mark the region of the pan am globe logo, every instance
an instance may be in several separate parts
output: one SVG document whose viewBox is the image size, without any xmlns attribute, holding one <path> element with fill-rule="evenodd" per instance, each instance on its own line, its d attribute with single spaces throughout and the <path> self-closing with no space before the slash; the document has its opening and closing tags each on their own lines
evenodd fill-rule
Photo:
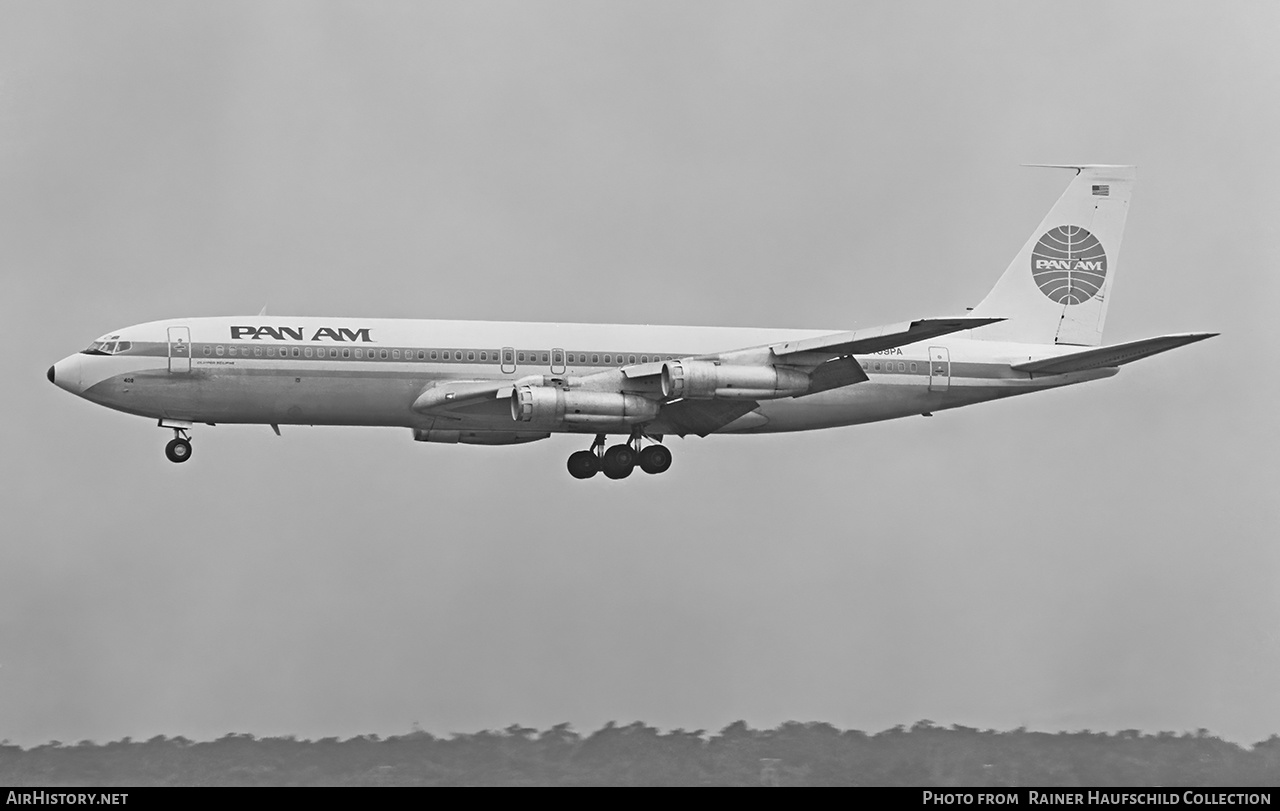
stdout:
<svg viewBox="0 0 1280 811">
<path fill-rule="evenodd" d="M 1055 303 L 1067 305 L 1079 304 L 1091 299 L 1099 293 L 1105 281 L 1107 266 L 1106 254 L 1098 238 L 1080 226 L 1058 226 L 1042 235 L 1033 249 L 1031 261 L 1033 279 L 1043 293 Z"/>
</svg>

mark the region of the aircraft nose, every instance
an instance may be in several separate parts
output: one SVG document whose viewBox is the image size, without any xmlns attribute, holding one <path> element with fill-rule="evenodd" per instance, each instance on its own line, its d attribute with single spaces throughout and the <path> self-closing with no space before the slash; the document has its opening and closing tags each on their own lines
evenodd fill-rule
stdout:
<svg viewBox="0 0 1280 811">
<path fill-rule="evenodd" d="M 82 390 L 81 371 L 81 360 L 82 356 L 77 354 L 70 356 L 59 361 L 49 368 L 47 375 L 48 379 L 55 385 L 74 394 L 80 394 Z"/>
</svg>

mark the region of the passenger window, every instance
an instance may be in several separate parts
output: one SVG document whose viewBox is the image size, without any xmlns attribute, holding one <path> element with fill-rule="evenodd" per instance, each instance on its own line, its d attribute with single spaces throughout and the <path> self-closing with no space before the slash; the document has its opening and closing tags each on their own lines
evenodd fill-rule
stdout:
<svg viewBox="0 0 1280 811">
<path fill-rule="evenodd" d="M 386 359 L 388 356 L 388 351 L 384 349 L 383 349 L 379 351 L 379 357 L 382 359 Z"/>
<path fill-rule="evenodd" d="M 275 357 L 275 351 L 274 347 L 268 347 L 266 353 L 268 357 Z"/>
<path fill-rule="evenodd" d="M 463 355 L 461 351 L 455 351 L 454 354 L 454 359 L 458 361 L 462 360 Z"/>
<path fill-rule="evenodd" d="M 546 364 L 548 361 L 548 353 L 544 352 L 542 353 L 541 354 L 541 363 Z"/>
<path fill-rule="evenodd" d="M 607 365 L 611 365 L 611 355 L 606 353 L 603 357 L 603 362 Z"/>
<path fill-rule="evenodd" d="M 910 365 L 910 371 L 913 373 L 917 372 L 917 365 L 914 361 Z"/>
<path fill-rule="evenodd" d="M 420 360 L 424 360 L 425 358 L 425 351 L 421 350 L 417 350 L 417 359 Z"/>
<path fill-rule="evenodd" d="M 475 352 L 470 350 L 467 354 L 467 360 L 470 361 L 474 361 L 475 359 Z"/>
<path fill-rule="evenodd" d="M 597 354 L 591 354 L 591 364 L 598 364 L 600 361 L 600 356 Z"/>
<path fill-rule="evenodd" d="M 331 348 L 329 351 L 329 358 L 335 358 L 338 356 L 338 352 L 336 348 Z"/>
<path fill-rule="evenodd" d="M 254 354 L 257 358 L 262 356 L 262 351 L 261 347 L 254 347 Z"/>
<path fill-rule="evenodd" d="M 861 366 L 864 371 L 868 370 L 869 369 L 869 365 L 868 363 L 864 361 L 865 362 L 861 362 Z"/>
<path fill-rule="evenodd" d="M 207 345 L 206 344 L 203 348 L 203 354 L 207 356 L 211 354 L 211 348 Z"/>
<path fill-rule="evenodd" d="M 309 347 L 305 347 L 304 352 L 305 357 L 310 358 L 313 356 L 313 351 L 312 347 L 307 346 Z"/>
<path fill-rule="evenodd" d="M 905 372 L 906 370 L 906 366 L 904 362 L 899 362 L 898 365 L 898 371 L 901 372 Z"/>
<path fill-rule="evenodd" d="M 344 348 L 342 351 L 342 358 L 346 359 L 351 357 L 351 350 L 348 348 Z"/>
<path fill-rule="evenodd" d="M 218 345 L 216 348 L 216 354 L 219 356 L 223 356 L 225 351 L 223 345 Z"/>
<path fill-rule="evenodd" d="M 629 355 L 628 358 L 628 363 L 633 364 L 637 363 L 636 362 L 636 356 L 634 355 Z"/>
<path fill-rule="evenodd" d="M 392 352 L 393 359 L 400 359 L 400 350 L 395 348 Z"/>
<path fill-rule="evenodd" d="M 523 352 L 519 352 L 517 356 L 519 362 L 524 362 L 525 360 L 525 353 Z"/>
<path fill-rule="evenodd" d="M 480 354 L 480 359 L 482 362 L 488 360 L 487 352 L 483 351 Z"/>
<path fill-rule="evenodd" d="M 438 353 L 435 349 L 430 352 L 429 358 L 433 361 L 438 359 Z"/>
<path fill-rule="evenodd" d="M 297 347 L 293 347 L 292 350 L 292 357 L 297 358 L 300 356 L 299 348 Z"/>
<path fill-rule="evenodd" d="M 648 363 L 648 356 L 646 355 L 642 355 L 640 359 L 642 364 L 643 363 Z"/>
<path fill-rule="evenodd" d="M 875 362 L 873 366 L 874 370 L 875 371 L 879 372 L 881 369 L 881 365 L 879 362 Z"/>
</svg>

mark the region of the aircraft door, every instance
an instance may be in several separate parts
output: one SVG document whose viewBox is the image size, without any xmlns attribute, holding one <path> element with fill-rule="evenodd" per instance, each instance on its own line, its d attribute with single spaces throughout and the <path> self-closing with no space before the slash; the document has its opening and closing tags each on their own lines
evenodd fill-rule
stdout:
<svg viewBox="0 0 1280 811">
<path fill-rule="evenodd" d="M 501 369 L 503 373 L 515 373 L 515 353 L 513 347 L 503 347 L 501 351 Z"/>
<path fill-rule="evenodd" d="M 169 327 L 167 331 L 168 337 L 169 372 L 173 374 L 188 374 L 191 369 L 191 356 L 189 327 Z"/>
<path fill-rule="evenodd" d="M 945 347 L 929 347 L 929 391 L 944 392 L 949 390 L 951 370 L 949 355 L 949 350 Z"/>
</svg>

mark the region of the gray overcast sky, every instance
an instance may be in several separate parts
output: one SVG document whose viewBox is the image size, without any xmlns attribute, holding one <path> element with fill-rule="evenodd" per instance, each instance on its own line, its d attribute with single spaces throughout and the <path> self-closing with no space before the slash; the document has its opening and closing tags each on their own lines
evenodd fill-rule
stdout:
<svg viewBox="0 0 1280 811">
<path fill-rule="evenodd" d="M 434 733 L 566 721 L 588 730 L 612 719 L 691 729 L 815 719 L 870 731 L 922 719 L 994 728 L 1191 730 L 1201 726 L 1243 743 L 1280 731 L 1280 564 L 1275 373 L 1267 372 L 1277 277 L 1280 6 L 1273 3 L 361 3 L 0 2 L 0 301 L 7 333 L 0 446 L 0 735 L 24 744 L 155 735 L 406 733 L 415 721 Z M 1220 330 L 1223 337 L 1132 366 L 1108 381 L 911 420 L 808 434 L 677 441 L 669 474 L 576 483 L 563 470 L 572 437 L 506 449 L 416 445 L 404 429 L 220 427 L 197 430 L 193 462 L 177 468 L 162 457 L 167 431 L 71 397 L 46 383 L 45 368 L 116 326 L 181 315 L 287 314 L 667 323 L 842 329 L 960 311 L 983 296 L 1069 180 L 1019 163 L 1137 163 L 1139 179 L 1107 327 L 1111 342 L 1177 331 Z"/>
</svg>

